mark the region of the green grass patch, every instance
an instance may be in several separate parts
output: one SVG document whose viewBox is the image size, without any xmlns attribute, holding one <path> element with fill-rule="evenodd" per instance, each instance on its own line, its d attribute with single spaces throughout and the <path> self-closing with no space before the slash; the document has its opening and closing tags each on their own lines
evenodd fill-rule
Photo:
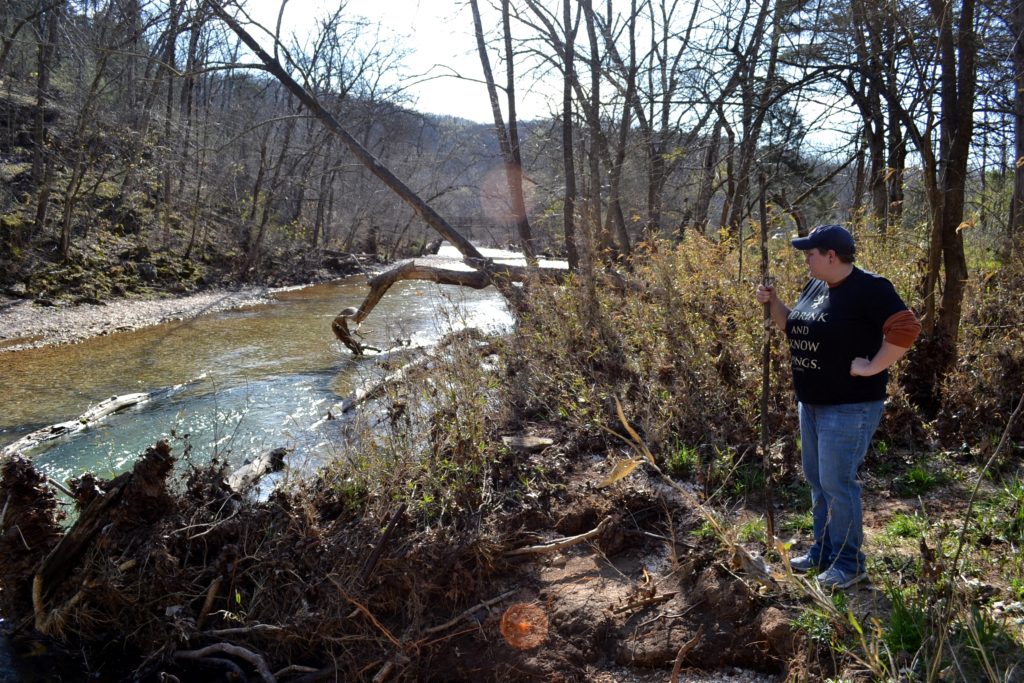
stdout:
<svg viewBox="0 0 1024 683">
<path fill-rule="evenodd" d="M 699 454 L 696 448 L 684 445 L 679 445 L 670 452 L 666 465 L 668 471 L 672 476 L 684 479 L 688 479 L 692 477 L 699 471 L 700 465 L 700 459 Z"/>
<path fill-rule="evenodd" d="M 764 542 L 766 538 L 766 521 L 762 518 L 755 518 L 744 522 L 737 528 L 737 539 L 741 542 Z"/>
<path fill-rule="evenodd" d="M 793 513 L 783 516 L 780 527 L 782 531 L 791 533 L 804 532 L 809 533 L 813 531 L 813 516 L 809 510 L 804 512 Z"/>
<path fill-rule="evenodd" d="M 949 482 L 949 477 L 943 472 L 933 472 L 919 464 L 915 464 L 892 480 L 891 488 L 894 494 L 901 497 L 917 497 L 925 494 L 939 486 Z"/>
<path fill-rule="evenodd" d="M 884 532 L 888 537 L 907 539 L 920 537 L 927 528 L 927 520 L 916 513 L 910 515 L 902 513 L 897 514 L 886 524 Z"/>
</svg>

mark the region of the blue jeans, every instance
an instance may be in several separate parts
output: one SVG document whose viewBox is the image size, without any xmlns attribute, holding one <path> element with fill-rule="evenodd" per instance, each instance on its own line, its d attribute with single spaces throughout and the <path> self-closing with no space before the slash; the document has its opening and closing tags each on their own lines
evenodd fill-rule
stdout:
<svg viewBox="0 0 1024 683">
<path fill-rule="evenodd" d="M 834 566 L 846 572 L 857 572 L 865 570 L 865 557 L 861 550 L 863 541 L 861 487 L 857 477 L 857 471 L 865 456 L 871 439 L 881 419 L 885 401 L 829 405 L 810 405 L 799 402 L 799 413 L 803 470 L 811 488 L 814 544 L 808 552 L 810 556 L 817 559 L 819 566 Z"/>
</svg>

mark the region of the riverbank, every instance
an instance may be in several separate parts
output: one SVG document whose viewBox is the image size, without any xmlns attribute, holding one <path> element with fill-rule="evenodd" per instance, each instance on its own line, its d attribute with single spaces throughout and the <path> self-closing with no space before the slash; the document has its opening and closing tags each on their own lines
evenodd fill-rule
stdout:
<svg viewBox="0 0 1024 683">
<path fill-rule="evenodd" d="M 218 289 L 169 298 L 122 298 L 99 304 L 92 303 L 43 305 L 30 301 L 0 296 L 0 353 L 16 351 L 53 345 L 76 343 L 92 337 L 134 330 L 170 321 L 193 318 L 208 313 L 269 303 L 272 299 L 272 290 L 264 286 L 252 286 L 236 289 Z"/>
</svg>

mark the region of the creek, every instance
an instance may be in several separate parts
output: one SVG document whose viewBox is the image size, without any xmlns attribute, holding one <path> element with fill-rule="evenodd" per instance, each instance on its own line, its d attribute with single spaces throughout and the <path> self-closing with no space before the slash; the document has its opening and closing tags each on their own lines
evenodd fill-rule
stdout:
<svg viewBox="0 0 1024 683">
<path fill-rule="evenodd" d="M 277 292 L 272 303 L 239 310 L 227 311 L 92 339 L 80 343 L 5 354 L 0 369 L 0 386 L 4 387 L 4 409 L 0 414 L 0 447 L 40 427 L 75 418 L 106 397 L 135 392 L 157 392 L 153 400 L 110 416 L 79 434 L 49 442 L 32 456 L 39 470 L 60 482 L 88 471 L 108 478 L 128 469 L 143 450 L 162 438 L 170 439 L 176 454 L 183 451 L 187 441 L 193 460 L 226 459 L 233 464 L 280 446 L 292 450 L 292 458 L 313 467 L 320 463 L 316 450 L 326 436 L 314 428 L 331 408 L 379 373 L 372 355 L 356 359 L 331 333 L 330 322 L 341 308 L 360 305 L 367 290 L 363 275 L 324 284 Z M 418 282 L 399 282 L 389 290 L 359 330 L 364 342 L 380 348 L 427 345 L 451 330 L 466 326 L 500 329 L 511 322 L 500 295 L 492 288 L 476 290 Z"/>
<path fill-rule="evenodd" d="M 340 309 L 361 304 L 367 291 L 364 276 L 277 292 L 272 303 L 208 315 L 87 340 L 82 343 L 6 353 L 0 362 L 0 385 L 4 392 L 4 409 L 0 413 L 0 447 L 40 427 L 78 417 L 91 406 L 114 395 L 155 391 L 153 400 L 112 415 L 87 430 L 49 442 L 31 456 L 43 473 L 61 482 L 89 471 L 107 479 L 131 468 L 137 456 L 159 439 L 169 439 L 176 456 L 189 447 L 191 460 L 198 463 L 216 457 L 238 466 L 249 458 L 279 447 L 289 448 L 289 469 L 309 472 L 329 459 L 339 420 L 323 421 L 324 415 L 365 383 L 383 375 L 373 356 L 355 357 L 331 333 L 330 323 Z M 428 345 L 452 330 L 470 326 L 491 332 L 509 328 L 512 320 L 500 295 L 491 287 L 481 290 L 409 281 L 397 283 L 386 293 L 359 330 L 363 342 L 381 348 Z M 37 680 L 12 651 L 10 641 L 0 635 L 0 681 Z M 457 265 L 455 249 L 443 247 L 446 268 Z M 514 262 L 514 253 L 485 250 L 486 255 Z"/>
</svg>

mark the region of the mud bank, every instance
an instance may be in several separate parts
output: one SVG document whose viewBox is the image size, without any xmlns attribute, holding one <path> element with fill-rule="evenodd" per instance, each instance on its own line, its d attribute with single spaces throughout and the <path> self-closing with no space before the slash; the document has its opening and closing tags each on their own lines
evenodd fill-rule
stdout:
<svg viewBox="0 0 1024 683">
<path fill-rule="evenodd" d="M 92 337 L 133 330 L 170 321 L 193 318 L 204 314 L 268 303 L 272 300 L 272 290 L 266 287 L 248 287 L 235 290 L 216 290 L 172 298 L 156 299 L 126 298 L 102 304 L 78 304 L 42 305 L 29 301 L 0 297 L 0 353 L 79 342 Z"/>
</svg>

